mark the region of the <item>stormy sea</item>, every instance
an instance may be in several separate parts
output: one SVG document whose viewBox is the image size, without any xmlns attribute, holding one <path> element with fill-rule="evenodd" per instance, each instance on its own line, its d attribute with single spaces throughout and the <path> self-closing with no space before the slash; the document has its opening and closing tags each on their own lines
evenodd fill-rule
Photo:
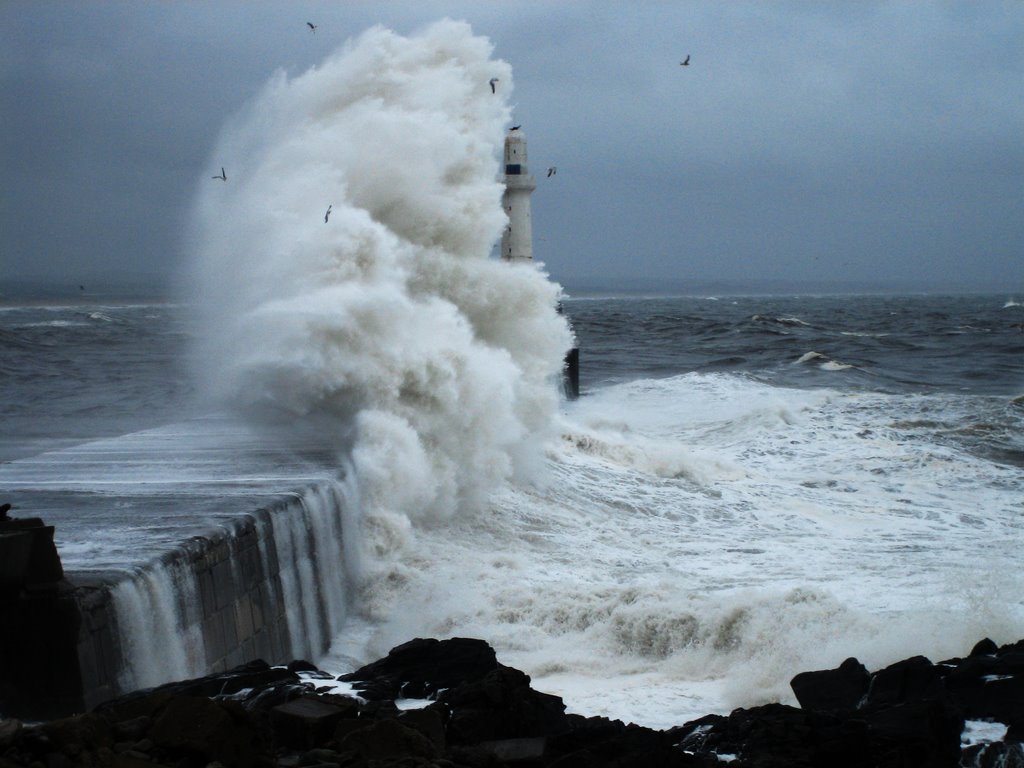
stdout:
<svg viewBox="0 0 1024 768">
<path fill-rule="evenodd" d="M 563 696 L 570 710 L 663 728 L 712 712 L 793 698 L 788 683 L 798 671 L 833 668 L 852 655 L 872 669 L 920 653 L 934 660 L 965 654 L 983 636 L 1004 644 L 1024 637 L 1024 580 L 1019 561 L 1024 518 L 1024 295 L 700 295 L 667 297 L 571 295 L 547 278 L 542 264 L 506 264 L 489 255 L 504 226 L 499 159 L 512 108 L 487 86 L 493 76 L 511 88 L 512 73 L 466 25 L 444 21 L 411 38 L 371 29 L 311 71 L 293 78 L 281 73 L 228 125 L 210 157 L 231 169 L 230 182 L 211 183 L 205 169 L 182 247 L 190 262 L 172 299 L 126 300 L 85 289 L 62 300 L 0 300 L 0 496 L 22 514 L 57 520 L 57 543 L 67 570 L 112 569 L 141 556 L 172 519 L 180 526 L 193 478 L 122 448 L 140 432 L 171 446 L 197 433 L 172 426 L 223 414 L 282 436 L 284 452 L 312 440 L 344 490 L 346 566 L 331 577 L 343 606 L 321 667 L 340 674 L 413 637 L 479 637 L 493 645 L 501 661 L 530 673 L 535 688 Z M 30 473 L 60 452 L 92 444 L 94 454 L 126 450 L 124 487 L 159 487 L 161 504 L 120 508 L 112 486 L 90 485 L 88 465 L 74 466 L 82 506 L 60 518 L 67 499 Z M 579 346 L 581 397 L 569 401 L 559 391 L 564 353 Z M 307 465 L 296 463 L 262 476 L 262 491 L 299 486 Z M 218 461 L 248 461 L 229 449 Z M 205 431 L 204 452 L 220 433 Z"/>
<path fill-rule="evenodd" d="M 791 698 L 787 682 L 801 669 L 832 668 L 852 654 L 873 669 L 920 652 L 934 659 L 963 655 L 981 636 L 1008 643 L 1024 635 L 1024 581 L 1018 563 L 1024 516 L 1024 414 L 1022 369 L 1024 305 L 998 296 L 766 296 L 646 298 L 612 296 L 564 301 L 581 349 L 581 397 L 559 402 L 537 465 L 528 479 L 509 478 L 447 516 L 417 517 L 379 511 L 371 531 L 372 557 L 324 668 L 345 671 L 414 636 L 479 636 L 493 644 L 502 660 L 532 674 L 536 688 L 562 694 L 572 710 L 663 727 L 709 712 Z M 3 459 L 8 463 L 76 443 L 182 419 L 193 406 L 191 378 L 178 365 L 191 333 L 185 305 L 108 301 L 49 304 L 5 302 L 0 314 L 4 358 Z M 398 485 L 410 482 L 410 473 L 385 456 L 377 459 Z M 47 515 L 10 491 L 4 495 L 27 513 Z"/>
</svg>

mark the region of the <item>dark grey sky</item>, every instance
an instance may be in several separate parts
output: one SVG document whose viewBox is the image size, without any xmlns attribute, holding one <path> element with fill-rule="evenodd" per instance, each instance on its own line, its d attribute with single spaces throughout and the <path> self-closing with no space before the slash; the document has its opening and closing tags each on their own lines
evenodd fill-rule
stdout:
<svg viewBox="0 0 1024 768">
<path fill-rule="evenodd" d="M 540 183 L 533 197 L 535 254 L 570 292 L 591 288 L 675 290 L 810 285 L 837 289 L 964 289 L 1024 293 L 1024 2 L 686 2 L 682 3 L 538 2 L 39 3 L 10 0 L 0 5 L 0 120 L 3 178 L 0 230 L 0 293 L 27 279 L 103 286 L 132 281 L 168 285 L 182 264 L 182 225 L 196 187 L 220 169 L 211 152 L 224 121 L 250 99 L 277 68 L 297 75 L 376 22 L 406 35 L 443 16 L 467 20 L 515 70 L 515 119 L 528 132 L 531 166 Z M 539 178 L 548 165 L 559 167 L 553 180 Z"/>
</svg>

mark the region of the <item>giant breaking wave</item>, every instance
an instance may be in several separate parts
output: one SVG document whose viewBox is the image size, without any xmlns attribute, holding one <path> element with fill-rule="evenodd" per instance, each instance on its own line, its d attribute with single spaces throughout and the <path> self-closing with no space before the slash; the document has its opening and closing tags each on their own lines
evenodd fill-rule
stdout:
<svg viewBox="0 0 1024 768">
<path fill-rule="evenodd" d="M 408 38 L 377 26 L 349 42 L 319 65 L 294 78 L 278 71 L 253 101 L 224 128 L 209 164 L 227 169 L 227 182 L 204 181 L 194 208 L 189 248 L 194 259 L 189 286 L 201 324 L 196 355 L 203 390 L 214 402 L 239 408 L 253 421 L 329 438 L 357 483 L 368 544 L 376 550 L 399 547 L 411 520 L 442 520 L 475 503 L 502 481 L 533 472 L 558 406 L 557 378 L 572 335 L 555 308 L 561 291 L 535 265 L 510 265 L 488 257 L 507 220 L 501 206 L 500 159 L 512 80 L 511 66 L 492 57 L 492 46 L 463 23 L 445 19 Z M 495 95 L 488 84 L 495 76 L 503 86 Z"/>
</svg>

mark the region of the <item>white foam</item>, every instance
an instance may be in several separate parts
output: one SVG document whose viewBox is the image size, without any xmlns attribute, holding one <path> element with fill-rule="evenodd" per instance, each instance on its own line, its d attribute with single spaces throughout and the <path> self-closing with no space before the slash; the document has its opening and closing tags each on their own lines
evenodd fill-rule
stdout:
<svg viewBox="0 0 1024 768">
<path fill-rule="evenodd" d="M 1004 741 L 1009 726 L 998 722 L 983 720 L 966 720 L 961 736 L 961 744 L 965 747 Z"/>
<path fill-rule="evenodd" d="M 461 22 L 441 21 L 408 38 L 378 27 L 367 31 L 313 69 L 292 79 L 278 72 L 248 108 L 227 126 L 210 163 L 227 168 L 229 182 L 202 185 L 195 208 L 191 294 L 198 297 L 201 344 L 196 357 L 206 393 L 221 403 L 241 408 L 256 422 L 296 425 L 332 439 L 341 456 L 350 453 L 368 551 L 397 546 L 409 518 L 443 519 L 479 502 L 499 483 L 534 471 L 558 406 L 557 378 L 572 336 L 555 309 L 560 292 L 535 265 L 508 265 L 487 258 L 507 221 L 501 206 L 500 159 L 513 76 L 507 63 L 491 58 L 491 45 Z M 494 95 L 487 83 L 496 76 L 507 86 Z"/>
<path fill-rule="evenodd" d="M 401 549 L 380 555 L 357 636 L 335 647 L 339 657 L 369 661 L 412 636 L 479 635 L 494 644 L 502 661 L 528 671 L 536 688 L 564 696 L 571 710 L 666 728 L 711 712 L 775 701 L 794 702 L 788 681 L 800 670 L 834 668 L 853 654 L 872 670 L 918 653 L 940 660 L 965 653 L 981 636 L 1007 642 L 1024 635 L 1024 607 L 1017 555 L 1022 474 L 992 482 L 992 465 L 941 445 L 907 440 L 892 418 L 917 406 L 901 397 L 776 389 L 735 375 L 694 375 L 615 386 L 567 407 L 562 440 L 549 445 L 550 483 L 506 486 L 481 509 L 440 526 L 419 524 L 407 531 Z M 919 406 L 931 413 L 944 405 L 934 399 Z"/>
</svg>

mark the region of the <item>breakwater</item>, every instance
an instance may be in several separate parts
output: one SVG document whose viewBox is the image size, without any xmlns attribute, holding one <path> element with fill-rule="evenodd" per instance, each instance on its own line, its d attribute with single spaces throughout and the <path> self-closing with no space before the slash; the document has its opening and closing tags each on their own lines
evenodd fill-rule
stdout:
<svg viewBox="0 0 1024 768">
<path fill-rule="evenodd" d="M 0 613 L 0 715 L 36 719 L 68 715 L 129 691 L 224 670 L 258 657 L 273 662 L 322 656 L 345 619 L 352 556 L 346 556 L 342 521 L 356 504 L 348 485 L 322 462 L 266 451 L 261 438 L 220 421 L 137 433 L 0 465 L 0 491 L 14 503 L 17 519 L 1 525 L 20 528 L 17 534 L 0 530 L 0 546 L 6 546 Z M 282 491 L 300 477 L 303 486 Z M 173 464 L 174 479 L 166 473 L 166 463 Z"/>
</svg>

